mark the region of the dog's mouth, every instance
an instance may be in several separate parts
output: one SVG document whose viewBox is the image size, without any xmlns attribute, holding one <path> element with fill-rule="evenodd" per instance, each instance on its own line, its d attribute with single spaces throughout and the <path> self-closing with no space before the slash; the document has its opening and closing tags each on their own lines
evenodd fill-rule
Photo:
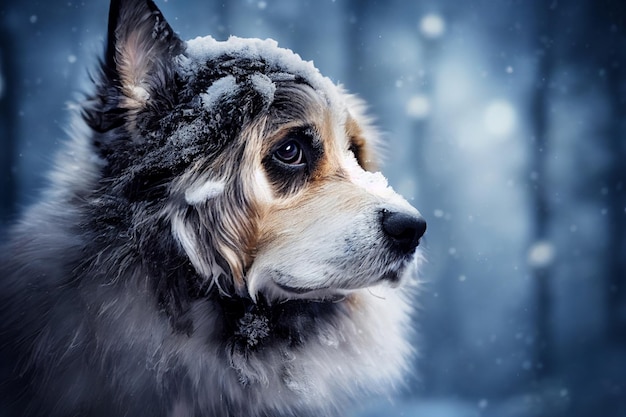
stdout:
<svg viewBox="0 0 626 417">
<path fill-rule="evenodd" d="M 281 297 L 292 299 L 300 299 L 336 302 L 343 300 L 352 290 L 333 288 L 329 286 L 313 288 L 295 287 L 279 283 L 275 281 L 272 281 L 280 293 Z"/>
<path fill-rule="evenodd" d="M 317 291 L 318 292 L 327 291 L 330 287 L 311 288 L 297 287 L 290 286 L 274 281 L 273 281 L 275 285 L 283 291 L 294 294 L 299 295 L 307 294 L 308 293 Z"/>
<path fill-rule="evenodd" d="M 407 268 L 404 264 L 401 268 L 387 271 L 382 274 L 379 278 L 360 283 L 331 284 L 311 287 L 289 285 L 274 278 L 270 279 L 272 288 L 265 289 L 274 293 L 281 298 L 314 300 L 335 302 L 340 301 L 353 291 L 380 285 L 386 285 L 392 287 L 396 287 L 400 285 L 403 276 Z"/>
</svg>

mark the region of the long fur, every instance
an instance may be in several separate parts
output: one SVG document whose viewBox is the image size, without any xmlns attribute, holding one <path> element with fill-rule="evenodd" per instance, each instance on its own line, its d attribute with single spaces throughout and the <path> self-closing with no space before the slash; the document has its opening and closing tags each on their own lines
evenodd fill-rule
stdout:
<svg viewBox="0 0 626 417">
<path fill-rule="evenodd" d="M 73 136 L 57 160 L 49 188 L 13 229 L 1 255 L 0 330 L 0 401 L 10 416 L 300 416 L 336 416 L 364 395 L 388 395 L 401 385 L 414 349 L 409 344 L 411 304 L 409 286 L 420 256 L 416 248 L 425 226 L 417 211 L 391 189 L 376 169 L 377 135 L 363 111 L 363 105 L 290 51 L 278 48 L 274 42 L 234 38 L 222 43 L 207 37 L 184 42 L 179 39 L 151 0 L 112 0 L 106 49 L 93 94 L 84 101 L 76 118 Z M 295 147 L 301 151 L 300 159 L 285 159 Z"/>
</svg>

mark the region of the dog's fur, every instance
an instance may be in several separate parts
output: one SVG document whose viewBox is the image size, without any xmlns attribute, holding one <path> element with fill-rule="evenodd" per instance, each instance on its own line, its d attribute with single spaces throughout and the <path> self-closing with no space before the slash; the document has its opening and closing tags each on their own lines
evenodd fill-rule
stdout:
<svg viewBox="0 0 626 417">
<path fill-rule="evenodd" d="M 418 241 L 426 228 L 417 211 L 391 189 L 376 170 L 376 131 L 371 127 L 360 101 L 321 76 L 310 63 L 268 41 L 233 38 L 221 43 L 208 37 L 181 42 L 151 0 L 112 0 L 105 57 L 93 93 L 81 104 L 72 141 L 57 161 L 48 190 L 13 229 L 2 254 L 0 309 L 1 406 L 12 416 L 322 416 L 338 413 L 362 395 L 385 394 L 400 385 L 413 350 L 408 340 L 410 307 L 406 286 L 394 289 L 416 271 Z"/>
</svg>

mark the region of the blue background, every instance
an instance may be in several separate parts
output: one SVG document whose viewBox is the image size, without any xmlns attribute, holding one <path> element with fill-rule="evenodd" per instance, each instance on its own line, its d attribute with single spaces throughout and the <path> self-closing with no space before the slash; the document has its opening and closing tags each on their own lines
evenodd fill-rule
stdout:
<svg viewBox="0 0 626 417">
<path fill-rule="evenodd" d="M 272 38 L 315 63 L 324 74 L 366 99 L 385 136 L 388 157 L 383 169 L 394 188 L 412 201 L 430 223 L 424 246 L 428 261 L 422 271 L 423 289 L 416 299 L 419 357 L 402 394 L 391 403 L 365 404 L 354 416 L 473 416 L 528 417 L 626 416 L 626 4 L 619 1 L 597 0 L 427 0 L 415 1 L 331 0 L 203 1 L 161 0 L 156 2 L 183 40 L 200 35 Z M 54 153 L 65 138 L 70 116 L 67 107 L 89 88 L 88 68 L 94 69 L 103 47 L 108 7 L 106 0 L 1 1 L 0 8 L 0 219 L 4 225 L 38 197 Z"/>
</svg>

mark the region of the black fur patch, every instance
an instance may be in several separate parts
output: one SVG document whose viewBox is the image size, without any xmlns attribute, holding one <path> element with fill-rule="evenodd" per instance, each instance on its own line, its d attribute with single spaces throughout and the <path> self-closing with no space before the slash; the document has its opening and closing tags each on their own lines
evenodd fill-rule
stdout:
<svg viewBox="0 0 626 417">
<path fill-rule="evenodd" d="M 270 181 L 279 194 L 287 195 L 296 191 L 304 186 L 316 169 L 323 154 L 323 150 L 322 143 L 317 132 L 311 127 L 302 127 L 291 130 L 264 158 L 263 163 L 264 167 Z M 296 141 L 302 149 L 305 163 L 304 166 L 290 166 L 276 160 L 274 153 L 276 149 L 282 145 L 285 141 Z"/>
</svg>

